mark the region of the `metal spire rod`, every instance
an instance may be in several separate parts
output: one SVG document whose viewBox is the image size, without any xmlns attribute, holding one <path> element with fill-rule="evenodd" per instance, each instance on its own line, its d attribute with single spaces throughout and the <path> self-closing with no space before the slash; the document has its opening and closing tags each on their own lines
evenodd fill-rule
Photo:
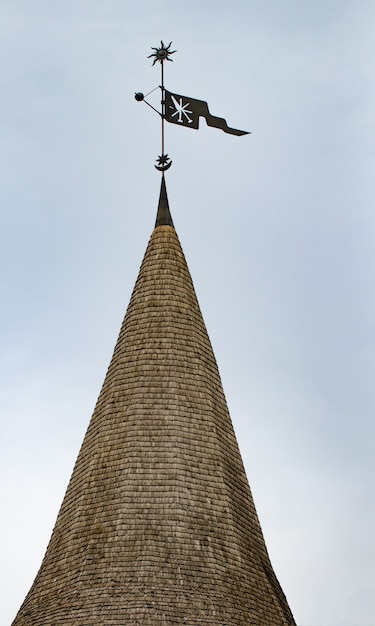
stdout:
<svg viewBox="0 0 375 626">
<path fill-rule="evenodd" d="M 169 57 L 170 55 L 175 53 L 177 51 L 170 51 L 171 41 L 167 47 L 161 40 L 161 46 L 158 48 L 151 48 L 155 51 L 147 58 L 154 58 L 153 65 L 158 61 L 161 65 L 161 83 L 160 87 L 161 91 L 161 113 L 145 100 L 144 93 L 138 92 L 134 95 L 137 101 L 143 101 L 151 108 L 161 116 L 161 142 L 162 146 L 161 155 L 157 158 L 157 163 L 154 167 L 161 172 L 163 176 L 165 171 L 172 165 L 172 161 L 165 152 L 165 137 L 164 126 L 166 110 L 165 98 L 164 75 L 164 61 L 173 61 Z"/>
<path fill-rule="evenodd" d="M 157 161 L 155 168 L 162 172 L 163 177 L 165 171 L 172 165 L 172 161 L 165 152 L 165 131 L 164 127 L 165 117 L 165 98 L 164 75 L 164 61 L 173 61 L 169 57 L 177 51 L 170 51 L 171 41 L 166 47 L 162 40 L 160 48 L 151 48 L 155 51 L 147 58 L 154 58 L 153 65 L 158 61 L 161 65 L 161 114 L 162 136 L 162 152 Z"/>
<path fill-rule="evenodd" d="M 165 112 L 165 108 L 164 77 L 164 60 L 161 60 L 161 113 L 162 135 L 162 155 L 164 155 L 164 132 Z"/>
</svg>

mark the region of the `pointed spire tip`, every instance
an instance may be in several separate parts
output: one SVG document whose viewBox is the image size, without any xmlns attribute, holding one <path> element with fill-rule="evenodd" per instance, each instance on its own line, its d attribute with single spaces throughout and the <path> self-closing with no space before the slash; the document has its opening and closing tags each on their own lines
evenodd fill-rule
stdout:
<svg viewBox="0 0 375 626">
<path fill-rule="evenodd" d="M 156 220 L 155 224 L 155 228 L 161 225 L 168 225 L 174 227 L 172 217 L 170 212 L 165 181 L 165 177 L 162 175 L 160 194 Z"/>
</svg>

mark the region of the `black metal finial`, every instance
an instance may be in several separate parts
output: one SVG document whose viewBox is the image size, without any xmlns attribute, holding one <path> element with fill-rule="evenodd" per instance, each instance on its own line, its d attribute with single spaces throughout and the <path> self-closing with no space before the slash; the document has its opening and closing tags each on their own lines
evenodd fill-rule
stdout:
<svg viewBox="0 0 375 626">
<path fill-rule="evenodd" d="M 172 164 L 172 161 L 164 151 L 164 131 L 165 109 L 165 98 L 164 75 L 164 61 L 173 61 L 168 57 L 176 52 L 176 50 L 170 50 L 171 42 L 166 47 L 161 40 L 161 46 L 150 48 L 155 51 L 146 58 L 154 58 L 153 65 L 157 62 L 159 62 L 161 66 L 161 83 L 160 87 L 161 91 L 161 113 L 145 99 L 153 91 L 157 88 L 145 95 L 141 92 L 135 92 L 135 100 L 139 102 L 144 102 L 151 108 L 160 115 L 162 124 L 162 152 L 157 159 L 157 164 L 153 166 L 164 175 L 164 172 L 170 168 Z"/>
<path fill-rule="evenodd" d="M 172 161 L 164 151 L 164 121 L 193 129 L 198 129 L 200 118 L 204 118 L 208 126 L 214 127 L 232 135 L 241 136 L 249 134 L 250 132 L 229 127 L 225 119 L 211 114 L 206 101 L 191 98 L 178 94 L 169 92 L 164 86 L 164 61 L 173 61 L 168 57 L 177 51 L 170 50 L 172 42 L 165 46 L 161 40 L 161 46 L 151 48 L 154 52 L 146 58 L 154 58 L 152 65 L 159 61 L 161 68 L 161 113 L 145 99 L 151 92 L 157 90 L 158 86 L 146 95 L 141 92 L 135 93 L 135 99 L 140 102 L 144 102 L 157 113 L 160 115 L 162 124 L 162 150 L 157 159 L 157 164 L 153 166 L 163 174 L 172 165 Z"/>
<path fill-rule="evenodd" d="M 163 45 L 165 44 L 161 40 L 161 46 L 160 48 L 152 47 L 150 48 L 155 51 L 150 55 L 146 58 L 150 58 L 154 57 L 153 66 L 156 62 L 160 62 L 162 64 L 165 60 L 169 61 L 173 61 L 173 60 L 169 58 L 169 55 L 173 54 L 177 51 L 171 51 L 170 48 L 172 41 L 170 42 L 168 46 Z"/>
<path fill-rule="evenodd" d="M 164 61 L 173 61 L 169 57 L 170 55 L 175 53 L 177 51 L 170 51 L 171 41 L 166 47 L 161 39 L 161 48 L 151 48 L 155 51 L 147 58 L 154 58 L 153 66 L 156 62 L 160 62 L 161 68 L 161 110 L 162 132 L 162 153 L 157 160 L 157 165 L 153 166 L 159 171 L 161 171 L 163 176 L 165 171 L 171 167 L 172 161 L 164 151 L 164 131 L 165 109 L 165 98 L 164 75 Z"/>
<path fill-rule="evenodd" d="M 163 155 L 159 155 L 157 161 L 157 165 L 154 165 L 155 168 L 160 171 L 163 172 L 170 168 L 172 164 L 171 160 L 168 156 L 168 154 L 161 154 Z"/>
</svg>

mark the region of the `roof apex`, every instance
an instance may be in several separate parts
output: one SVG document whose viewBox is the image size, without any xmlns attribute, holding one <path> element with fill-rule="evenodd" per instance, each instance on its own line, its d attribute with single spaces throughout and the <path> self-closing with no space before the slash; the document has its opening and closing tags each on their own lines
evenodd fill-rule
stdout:
<svg viewBox="0 0 375 626">
<path fill-rule="evenodd" d="M 157 215 L 155 224 L 155 228 L 162 225 L 168 225 L 174 227 L 172 217 L 170 212 L 165 181 L 165 178 L 163 174 L 161 182 L 161 185 Z"/>
</svg>

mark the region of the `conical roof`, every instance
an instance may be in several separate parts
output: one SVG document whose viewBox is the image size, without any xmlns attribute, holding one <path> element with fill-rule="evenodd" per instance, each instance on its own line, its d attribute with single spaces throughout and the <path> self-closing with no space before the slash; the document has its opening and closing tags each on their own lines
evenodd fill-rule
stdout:
<svg viewBox="0 0 375 626">
<path fill-rule="evenodd" d="M 171 625 L 266 626 L 295 624 L 287 602 L 271 566 L 230 419 L 217 366 L 185 259 L 170 214 L 163 178 L 157 220 L 148 245 L 105 380 L 86 434 L 43 561 L 33 585 L 12 626 L 167 626 Z"/>
</svg>

